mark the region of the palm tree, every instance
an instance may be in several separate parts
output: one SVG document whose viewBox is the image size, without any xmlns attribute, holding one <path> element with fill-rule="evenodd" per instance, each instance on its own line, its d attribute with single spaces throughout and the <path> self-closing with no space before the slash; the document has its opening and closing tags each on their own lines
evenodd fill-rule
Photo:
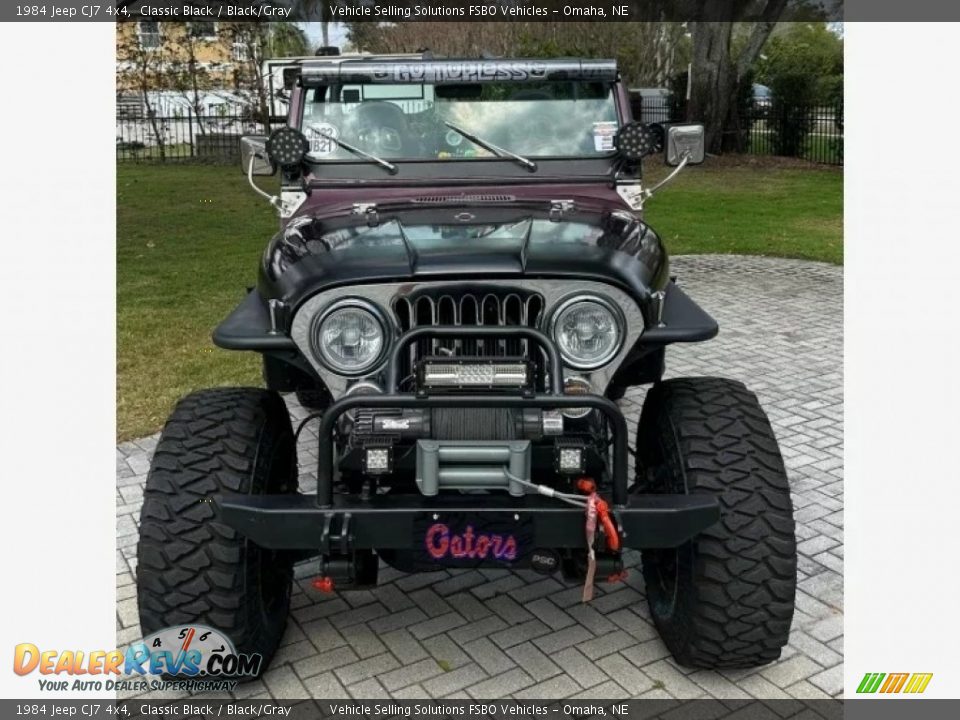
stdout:
<svg viewBox="0 0 960 720">
<path fill-rule="evenodd" d="M 324 47 L 329 46 L 330 42 L 329 35 L 329 24 L 332 19 L 332 0 L 301 0 L 292 14 L 293 19 L 304 21 L 320 21 L 322 41 Z"/>
<path fill-rule="evenodd" d="M 268 49 L 268 57 L 280 57 L 303 56 L 309 54 L 309 42 L 304 30 L 294 23 L 286 22 L 270 22 L 267 35 Z"/>
</svg>

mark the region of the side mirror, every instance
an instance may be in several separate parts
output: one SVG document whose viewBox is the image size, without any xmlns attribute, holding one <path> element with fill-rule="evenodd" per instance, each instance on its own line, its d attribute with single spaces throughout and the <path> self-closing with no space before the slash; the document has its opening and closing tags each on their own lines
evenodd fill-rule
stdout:
<svg viewBox="0 0 960 720">
<path fill-rule="evenodd" d="M 704 162 L 705 156 L 705 148 L 704 127 L 700 124 L 673 124 L 665 126 L 664 157 L 665 163 L 670 166 L 679 166 L 686 158 L 687 164 L 700 164 Z"/>
<path fill-rule="evenodd" d="M 240 140 L 241 168 L 244 174 L 251 173 L 250 164 L 253 160 L 252 175 L 265 176 L 273 176 L 276 172 L 276 167 L 266 154 L 266 136 L 242 136 Z"/>
</svg>

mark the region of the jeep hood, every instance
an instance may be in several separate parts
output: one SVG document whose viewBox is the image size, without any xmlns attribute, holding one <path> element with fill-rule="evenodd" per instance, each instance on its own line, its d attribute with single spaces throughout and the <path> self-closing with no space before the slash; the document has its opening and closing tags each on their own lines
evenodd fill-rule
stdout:
<svg viewBox="0 0 960 720">
<path fill-rule="evenodd" d="M 665 285 L 667 278 L 666 254 L 656 233 L 634 215 L 621 210 L 605 211 L 528 200 L 515 202 L 402 203 L 352 207 L 349 212 L 321 217 L 301 216 L 294 219 L 270 242 L 263 259 L 261 290 L 265 296 L 298 302 L 312 293 L 337 285 L 392 281 L 456 278 L 460 280 L 531 276 L 595 278 L 622 286 L 642 296 Z"/>
</svg>

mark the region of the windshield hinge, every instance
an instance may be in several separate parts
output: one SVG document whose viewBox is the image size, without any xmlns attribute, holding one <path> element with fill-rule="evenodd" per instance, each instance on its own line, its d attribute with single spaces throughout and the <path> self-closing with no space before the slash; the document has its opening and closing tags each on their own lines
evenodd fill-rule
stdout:
<svg viewBox="0 0 960 720">
<path fill-rule="evenodd" d="M 549 219 L 554 222 L 560 221 L 566 213 L 575 211 L 575 204 L 573 200 L 551 200 Z"/>
<path fill-rule="evenodd" d="M 379 225 L 379 219 L 377 207 L 376 203 L 355 203 L 352 211 L 354 215 L 358 215 L 365 216 L 368 225 L 372 227 Z"/>
</svg>

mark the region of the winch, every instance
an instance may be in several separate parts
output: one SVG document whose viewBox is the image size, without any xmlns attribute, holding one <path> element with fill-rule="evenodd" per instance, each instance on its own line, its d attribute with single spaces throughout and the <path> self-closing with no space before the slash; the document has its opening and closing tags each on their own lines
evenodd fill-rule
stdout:
<svg viewBox="0 0 960 720">
<path fill-rule="evenodd" d="M 405 441 L 421 439 L 526 440 L 538 441 L 545 438 L 563 435 L 564 419 L 560 411 L 546 411 L 535 408 L 487 408 L 455 409 L 445 408 L 375 409 L 359 408 L 354 410 L 351 443 L 357 447 L 375 439 Z"/>
</svg>

